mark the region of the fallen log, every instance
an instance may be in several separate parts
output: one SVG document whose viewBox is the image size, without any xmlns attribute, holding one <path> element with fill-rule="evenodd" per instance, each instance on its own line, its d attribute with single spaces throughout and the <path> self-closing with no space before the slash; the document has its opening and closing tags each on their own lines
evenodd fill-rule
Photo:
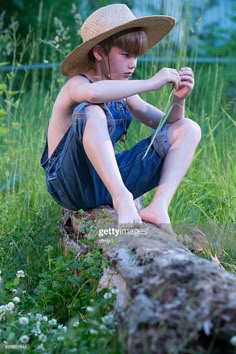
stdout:
<svg viewBox="0 0 236 354">
<path fill-rule="evenodd" d="M 117 288 L 118 292 L 115 309 L 119 325 L 119 333 L 122 339 L 126 354 L 165 354 L 190 353 L 231 354 L 236 353 L 234 343 L 236 332 L 236 278 L 213 262 L 194 255 L 185 245 L 191 246 L 189 236 L 171 236 L 161 231 L 152 224 L 144 223 L 140 229 L 120 229 L 115 227 L 117 222 L 116 215 L 113 209 L 105 207 L 83 213 L 64 211 L 64 215 L 59 222 L 59 229 L 64 250 L 73 250 L 78 258 L 81 253 L 86 252 L 86 248 L 79 240 L 87 236 L 86 223 L 97 237 L 97 244 L 104 256 L 110 264 L 100 281 L 99 288 Z"/>
</svg>

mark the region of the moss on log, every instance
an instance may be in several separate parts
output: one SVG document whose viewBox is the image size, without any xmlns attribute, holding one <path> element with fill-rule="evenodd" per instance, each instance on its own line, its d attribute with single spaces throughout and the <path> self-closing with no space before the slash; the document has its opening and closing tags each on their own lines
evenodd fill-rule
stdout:
<svg viewBox="0 0 236 354">
<path fill-rule="evenodd" d="M 80 238 L 87 237 L 90 231 L 97 236 L 97 245 L 105 257 L 109 261 L 109 265 L 100 281 L 99 288 L 118 288 L 118 293 L 115 308 L 119 325 L 119 332 L 127 354 L 156 354 L 189 353 L 234 354 L 236 349 L 232 344 L 232 337 L 236 335 L 236 280 L 234 276 L 212 262 L 195 255 L 188 248 L 192 239 L 188 236 L 174 237 L 162 232 L 152 224 L 144 223 L 140 229 L 117 229 L 116 224 L 116 214 L 113 209 L 105 207 L 82 213 L 64 211 L 64 215 L 58 223 L 63 245 L 65 251 L 69 249 L 73 250 L 77 256 L 86 251 L 86 247 L 80 243 Z"/>
</svg>

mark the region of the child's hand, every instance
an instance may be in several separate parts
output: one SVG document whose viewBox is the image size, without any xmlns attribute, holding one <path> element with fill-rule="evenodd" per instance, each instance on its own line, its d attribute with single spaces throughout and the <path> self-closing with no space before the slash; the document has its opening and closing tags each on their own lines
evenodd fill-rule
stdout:
<svg viewBox="0 0 236 354">
<path fill-rule="evenodd" d="M 155 75 L 149 79 L 152 83 L 153 90 L 158 90 L 167 84 L 172 84 L 175 89 L 178 89 L 180 81 L 180 76 L 179 72 L 175 69 L 171 68 L 163 68 L 158 72 Z"/>
<path fill-rule="evenodd" d="M 193 74 L 192 69 L 188 67 L 184 67 L 179 71 L 179 75 L 180 79 L 179 83 L 177 87 L 174 87 L 174 96 L 175 96 L 181 99 L 185 99 L 189 94 L 192 90 L 194 85 L 194 78 Z"/>
</svg>

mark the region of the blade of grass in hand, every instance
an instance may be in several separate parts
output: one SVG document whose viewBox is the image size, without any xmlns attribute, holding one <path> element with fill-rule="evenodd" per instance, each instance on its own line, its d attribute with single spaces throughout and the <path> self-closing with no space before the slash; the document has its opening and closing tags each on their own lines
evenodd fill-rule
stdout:
<svg viewBox="0 0 236 354">
<path fill-rule="evenodd" d="M 171 94 L 169 96 L 166 107 L 165 112 L 158 125 L 153 136 L 149 145 L 142 159 L 144 159 L 147 155 L 147 154 L 151 147 L 156 136 L 161 129 L 165 123 L 173 107 L 173 105 L 170 105 L 170 103 L 172 96 L 172 91 Z"/>
</svg>

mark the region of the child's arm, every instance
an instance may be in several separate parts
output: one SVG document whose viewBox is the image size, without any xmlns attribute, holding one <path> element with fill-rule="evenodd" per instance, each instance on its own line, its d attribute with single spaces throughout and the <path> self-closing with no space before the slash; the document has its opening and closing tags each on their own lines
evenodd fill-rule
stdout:
<svg viewBox="0 0 236 354">
<path fill-rule="evenodd" d="M 171 123 L 179 119 L 184 118 L 184 113 L 185 99 L 189 94 L 193 88 L 194 82 L 193 74 L 191 68 L 182 68 L 179 72 L 180 79 L 179 81 L 179 85 L 174 89 L 173 94 L 172 108 L 168 117 L 167 122 Z M 154 129 L 156 129 L 159 123 L 162 118 L 164 113 L 152 105 L 144 101 L 138 94 L 127 99 L 128 106 L 130 111 L 133 116 L 144 124 Z"/>
<path fill-rule="evenodd" d="M 70 97 L 72 101 L 77 102 L 87 101 L 93 103 L 102 103 L 114 100 L 126 98 L 140 93 L 154 90 L 158 90 L 166 84 L 171 83 L 176 88 L 178 87 L 179 77 L 178 72 L 174 69 L 166 68 L 162 69 L 152 77 L 148 79 L 144 80 L 103 80 L 92 83 L 92 84 L 88 82 L 88 80 L 80 76 L 76 76 L 70 79 L 66 84 L 67 89 Z"/>
<path fill-rule="evenodd" d="M 134 117 L 142 123 L 153 129 L 156 129 L 164 113 L 152 105 L 143 100 L 139 95 L 134 95 L 136 96 L 128 97 L 127 102 L 129 110 Z"/>
<path fill-rule="evenodd" d="M 185 114 L 185 100 L 192 90 L 194 86 L 194 76 L 191 68 L 185 67 L 186 68 L 182 68 L 179 72 L 180 77 L 180 81 L 178 87 L 174 88 L 173 93 L 173 98 L 172 107 L 173 107 L 168 117 L 167 122 L 171 123 L 179 119 L 184 118 Z"/>
</svg>

